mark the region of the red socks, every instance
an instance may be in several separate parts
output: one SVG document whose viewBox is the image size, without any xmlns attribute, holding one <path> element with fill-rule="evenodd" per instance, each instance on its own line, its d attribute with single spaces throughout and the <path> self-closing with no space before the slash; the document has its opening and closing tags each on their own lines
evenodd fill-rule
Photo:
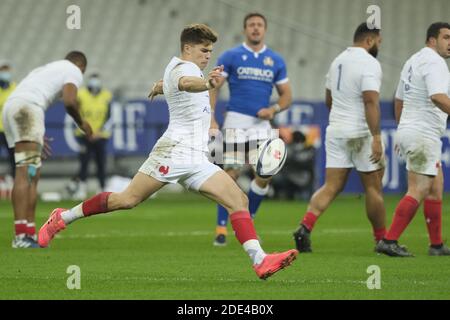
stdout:
<svg viewBox="0 0 450 320">
<path fill-rule="evenodd" d="M 249 211 L 239 211 L 230 215 L 230 219 L 232 226 L 233 230 L 235 231 L 235 235 L 239 242 L 242 244 L 249 240 L 257 240 L 257 236 L 254 227 Z"/>
<path fill-rule="evenodd" d="M 27 232 L 27 225 L 26 220 L 17 220 L 19 221 L 15 221 L 15 234 L 16 236 L 22 234 L 26 234 Z"/>
<path fill-rule="evenodd" d="M 424 214 L 431 244 L 432 245 L 438 245 L 442 244 L 441 229 L 442 223 L 441 225 L 442 217 L 442 201 L 436 200 L 426 199 L 424 202 Z"/>
<path fill-rule="evenodd" d="M 112 192 L 103 192 L 99 194 L 98 194 L 87 200 L 82 203 L 82 209 L 84 216 L 88 216 L 100 213 L 103 213 L 108 212 L 107 203 L 108 198 L 111 193 Z"/>
<path fill-rule="evenodd" d="M 311 212 L 307 212 L 304 217 L 301 223 L 302 224 L 310 231 L 312 231 L 313 228 L 318 218 L 318 217 Z"/>
<path fill-rule="evenodd" d="M 406 228 L 409 224 L 414 216 L 419 206 L 419 202 L 412 197 L 407 195 L 408 196 L 403 197 L 397 206 L 391 227 L 385 237 L 386 240 L 398 240 L 401 235 Z"/>
<path fill-rule="evenodd" d="M 35 223 L 27 223 L 26 228 L 26 234 L 29 236 L 34 236 L 36 232 L 35 229 Z"/>
<path fill-rule="evenodd" d="M 382 227 L 384 228 L 377 229 L 373 229 L 373 233 L 375 241 L 376 242 L 377 242 L 383 239 L 386 233 L 386 228 Z"/>
<path fill-rule="evenodd" d="M 27 223 L 27 220 L 18 220 L 16 221 L 15 222 L 15 233 L 16 237 L 18 235 L 24 234 L 31 237 L 35 235 L 35 223 Z"/>
</svg>

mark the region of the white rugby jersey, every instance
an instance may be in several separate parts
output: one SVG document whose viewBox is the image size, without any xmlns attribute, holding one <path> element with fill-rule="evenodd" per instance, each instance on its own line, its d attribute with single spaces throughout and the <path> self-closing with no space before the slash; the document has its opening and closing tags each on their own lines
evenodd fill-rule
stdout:
<svg viewBox="0 0 450 320">
<path fill-rule="evenodd" d="M 401 72 L 400 79 L 397 89 L 396 94 L 397 99 L 403 100 L 403 108 L 398 129 L 409 129 L 420 132 L 427 137 L 440 139 L 446 128 L 447 114 L 434 105 L 429 96 L 436 94 L 449 94 L 450 79 L 448 67 L 444 59 L 435 51 L 429 47 L 425 47 L 408 59 Z"/>
<path fill-rule="evenodd" d="M 204 152 L 208 152 L 207 144 L 209 137 L 208 130 L 209 132 L 211 117 L 211 109 L 208 91 L 193 93 L 179 90 L 178 86 L 180 78 L 184 76 L 190 76 L 204 78 L 202 71 L 196 64 L 173 57 L 165 70 L 163 81 L 163 85 L 164 95 L 168 104 L 170 118 L 168 127 L 163 136 L 177 142 L 177 150 L 185 149 L 187 151 L 192 150 Z"/>
<path fill-rule="evenodd" d="M 61 97 L 63 87 L 65 84 L 72 83 L 78 88 L 82 85 L 83 77 L 81 70 L 74 64 L 67 60 L 58 60 L 32 70 L 18 85 L 8 99 L 20 98 L 39 106 L 45 111 L 52 102 L 57 98 Z"/>
<path fill-rule="evenodd" d="M 365 115 L 365 108 L 362 96 L 363 91 L 380 91 L 382 75 L 381 67 L 379 62 L 363 48 L 357 47 L 349 47 L 338 56 L 332 63 L 326 77 L 326 88 L 332 91 L 332 106 L 329 118 L 329 124 L 327 128 L 327 135 L 337 138 L 355 138 L 370 135 L 370 131 L 368 127 Z"/>
</svg>

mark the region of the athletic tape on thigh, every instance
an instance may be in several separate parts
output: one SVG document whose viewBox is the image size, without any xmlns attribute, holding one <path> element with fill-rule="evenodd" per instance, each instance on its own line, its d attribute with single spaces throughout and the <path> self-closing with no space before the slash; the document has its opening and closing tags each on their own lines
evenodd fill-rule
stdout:
<svg viewBox="0 0 450 320">
<path fill-rule="evenodd" d="M 22 152 L 17 152 L 14 154 L 15 158 L 15 163 L 17 167 L 30 166 L 32 166 L 36 168 L 40 168 L 42 163 L 41 160 L 41 152 L 39 151 L 26 151 Z"/>
</svg>

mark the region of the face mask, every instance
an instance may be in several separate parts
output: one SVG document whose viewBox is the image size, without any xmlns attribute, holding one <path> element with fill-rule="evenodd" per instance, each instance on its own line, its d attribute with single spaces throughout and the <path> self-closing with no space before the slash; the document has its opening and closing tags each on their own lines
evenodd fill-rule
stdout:
<svg viewBox="0 0 450 320">
<path fill-rule="evenodd" d="M 98 93 L 101 89 L 101 80 L 97 78 L 92 78 L 88 80 L 87 86 L 90 91 L 94 93 Z"/>
<path fill-rule="evenodd" d="M 0 71 L 0 81 L 6 82 L 10 82 L 11 80 L 11 73 L 8 71 Z"/>
</svg>

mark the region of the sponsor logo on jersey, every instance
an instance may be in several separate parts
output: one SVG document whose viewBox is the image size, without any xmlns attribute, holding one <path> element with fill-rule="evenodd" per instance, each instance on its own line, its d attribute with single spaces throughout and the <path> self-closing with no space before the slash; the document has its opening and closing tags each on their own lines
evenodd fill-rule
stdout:
<svg viewBox="0 0 450 320">
<path fill-rule="evenodd" d="M 264 65 L 267 66 L 273 67 L 274 63 L 273 59 L 271 58 L 272 57 L 266 56 L 263 61 Z"/>
<path fill-rule="evenodd" d="M 237 74 L 239 79 L 259 80 L 260 81 L 272 82 L 274 77 L 274 72 L 270 69 L 265 69 L 250 67 L 242 67 L 242 66 L 237 69 Z"/>
</svg>

